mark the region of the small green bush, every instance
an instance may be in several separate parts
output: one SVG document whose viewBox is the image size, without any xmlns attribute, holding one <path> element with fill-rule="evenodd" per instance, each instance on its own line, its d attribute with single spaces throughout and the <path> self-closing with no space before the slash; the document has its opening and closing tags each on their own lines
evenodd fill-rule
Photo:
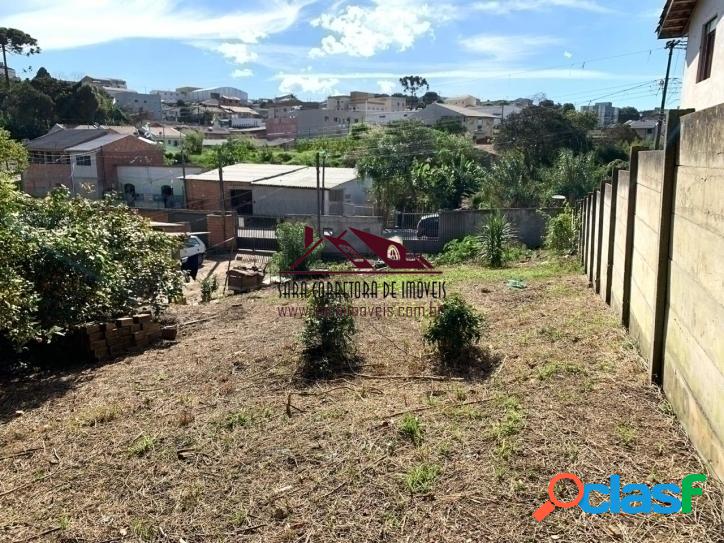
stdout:
<svg viewBox="0 0 724 543">
<path fill-rule="evenodd" d="M 427 343 L 435 345 L 443 363 L 455 363 L 461 360 L 481 338 L 485 322 L 484 316 L 475 311 L 461 296 L 455 294 L 446 298 L 441 306 L 439 311 L 423 334 L 424 339 Z"/>
<path fill-rule="evenodd" d="M 212 274 L 204 279 L 201 284 L 201 299 L 202 303 L 207 303 L 211 301 L 214 293 L 218 290 L 218 283 L 216 275 Z"/>
<path fill-rule="evenodd" d="M 296 222 L 283 222 L 278 225 L 276 231 L 276 236 L 279 248 L 278 252 L 274 256 L 274 262 L 279 270 L 283 272 L 290 269 L 291 267 L 307 250 L 304 244 L 304 240 L 305 224 Z M 322 248 L 321 245 L 310 254 L 307 258 L 295 268 L 299 271 L 308 271 L 311 265 L 318 261 Z"/>
<path fill-rule="evenodd" d="M 577 220 L 572 208 L 566 203 L 565 207 L 560 213 L 553 217 L 549 218 L 546 229 L 546 234 L 545 243 L 548 248 L 558 254 L 574 255 L 577 251 L 578 237 L 578 229 Z"/>
<path fill-rule="evenodd" d="M 491 214 L 483 228 L 480 236 L 480 240 L 482 247 L 482 255 L 485 262 L 489 267 L 498 268 L 503 267 L 506 262 L 507 249 L 513 237 L 510 224 L 507 221 L 498 211 Z"/>
<path fill-rule="evenodd" d="M 355 358 L 354 336 L 356 332 L 356 326 L 352 316 L 349 298 L 345 295 L 340 293 L 325 292 L 319 295 L 310 297 L 301 338 L 304 347 L 302 370 L 306 377 L 317 378 L 329 377 L 337 372 L 350 367 Z"/>
<path fill-rule="evenodd" d="M 476 236 L 470 235 L 460 239 L 455 239 L 445 244 L 442 254 L 436 260 L 436 264 L 457 264 L 478 259 L 480 256 L 482 247 L 481 246 L 480 239 Z"/>
</svg>

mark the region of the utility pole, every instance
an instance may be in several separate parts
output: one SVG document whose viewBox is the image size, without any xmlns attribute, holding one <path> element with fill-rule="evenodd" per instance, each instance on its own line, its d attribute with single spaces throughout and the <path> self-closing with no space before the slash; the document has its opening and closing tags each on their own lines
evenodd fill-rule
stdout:
<svg viewBox="0 0 724 543">
<path fill-rule="evenodd" d="M 664 82 L 661 105 L 657 127 L 654 150 L 659 149 L 660 140 L 663 126 L 663 122 L 665 114 L 665 107 L 667 95 L 673 52 L 674 48 L 680 43 L 680 40 L 669 40 L 666 45 L 665 48 L 669 49 L 669 53 L 666 74 Z"/>
<path fill-rule="evenodd" d="M 223 244 L 225 246 L 227 237 L 226 224 L 226 213 L 225 194 L 223 176 L 222 146 L 219 146 L 217 152 L 218 164 L 218 168 L 220 187 L 220 204 L 222 212 L 222 222 Z"/>
<path fill-rule="evenodd" d="M 321 204 L 322 214 L 326 215 L 325 200 L 325 183 L 326 161 L 326 151 L 322 151 L 322 167 L 321 190 Z"/>
<path fill-rule="evenodd" d="M 316 156 L 316 180 L 317 202 L 317 234 L 320 238 L 322 237 L 321 222 L 321 216 L 320 193 L 320 153 L 321 152 L 317 151 Z"/>
</svg>

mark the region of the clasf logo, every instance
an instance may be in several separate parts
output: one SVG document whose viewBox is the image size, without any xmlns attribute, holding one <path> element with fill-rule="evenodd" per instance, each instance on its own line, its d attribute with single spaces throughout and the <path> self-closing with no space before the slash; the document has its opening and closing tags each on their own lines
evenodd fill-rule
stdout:
<svg viewBox="0 0 724 543">
<path fill-rule="evenodd" d="M 540 506 L 533 514 L 536 521 L 541 522 L 558 507 L 565 509 L 577 506 L 587 514 L 623 514 L 671 514 L 679 512 L 686 514 L 692 511 L 692 498 L 703 494 L 703 487 L 693 485 L 697 482 L 705 483 L 707 477 L 703 474 L 688 474 L 682 480 L 681 485 L 670 483 L 649 486 L 641 483 L 621 485 L 620 475 L 613 474 L 609 478 L 609 484 L 588 483 L 584 485 L 580 478 L 570 473 L 559 473 L 550 480 L 548 487 L 549 500 Z M 562 480 L 570 480 L 577 486 L 577 493 L 574 499 L 569 501 L 559 500 L 555 494 L 555 485 Z M 591 504 L 591 497 L 597 494 L 608 498 L 595 505 Z"/>
</svg>

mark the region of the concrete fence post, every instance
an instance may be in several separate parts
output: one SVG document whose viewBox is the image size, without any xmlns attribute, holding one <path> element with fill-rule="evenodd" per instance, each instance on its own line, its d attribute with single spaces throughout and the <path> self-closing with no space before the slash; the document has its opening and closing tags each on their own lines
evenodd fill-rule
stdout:
<svg viewBox="0 0 724 543">
<path fill-rule="evenodd" d="M 664 363 L 663 365 L 666 328 L 666 318 L 668 302 L 668 292 L 670 272 L 670 263 L 674 202 L 676 187 L 676 173 L 679 155 L 681 117 L 693 112 L 693 109 L 668 111 L 665 138 L 663 173 L 657 247 L 656 251 L 657 257 L 656 281 L 653 308 L 653 324 L 651 353 L 651 380 L 658 385 L 663 386 Z"/>
<path fill-rule="evenodd" d="M 595 247 L 596 224 L 597 214 L 597 191 L 593 191 L 590 196 L 591 200 L 591 207 L 590 230 L 588 238 L 588 271 L 589 287 L 593 287 L 593 283 L 595 275 L 594 269 Z"/>
<path fill-rule="evenodd" d="M 586 236 L 588 213 L 588 200 L 587 196 L 581 200 L 580 209 L 581 210 L 579 222 L 580 233 L 579 254 L 579 261 L 583 268 L 585 274 L 585 265 L 586 257 L 585 259 Z"/>
<path fill-rule="evenodd" d="M 601 258 L 603 250 L 603 226 L 605 190 L 606 181 L 605 179 L 601 181 L 600 189 L 596 191 L 597 195 L 597 213 L 596 228 L 595 259 L 596 266 L 594 272 L 594 292 L 600 293 L 601 279 Z"/>
<path fill-rule="evenodd" d="M 628 330 L 630 322 L 630 310 L 632 269 L 634 242 L 637 187 L 638 172 L 639 166 L 639 153 L 646 148 L 639 146 L 632 146 L 631 151 L 629 165 L 628 207 L 626 211 L 627 215 L 627 229 L 625 237 L 623 273 L 622 312 L 622 323 Z"/>
<path fill-rule="evenodd" d="M 613 267 L 615 254 L 614 252 L 616 227 L 617 199 L 619 176 L 619 169 L 614 169 L 611 184 L 611 196 L 609 222 L 608 245 L 605 249 L 607 253 L 606 283 L 605 302 L 611 306 L 611 294 L 613 275 Z"/>
</svg>

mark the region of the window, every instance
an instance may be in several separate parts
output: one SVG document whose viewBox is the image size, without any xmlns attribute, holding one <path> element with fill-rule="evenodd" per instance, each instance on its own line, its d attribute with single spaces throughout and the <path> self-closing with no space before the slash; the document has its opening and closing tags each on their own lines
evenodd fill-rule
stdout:
<svg viewBox="0 0 724 543">
<path fill-rule="evenodd" d="M 91 166 L 91 157 L 88 155 L 77 155 L 75 158 L 75 162 L 76 166 Z"/>
<path fill-rule="evenodd" d="M 702 33 L 699 57 L 699 63 L 697 77 L 697 83 L 710 78 L 714 51 L 716 28 L 716 16 L 703 26 Z"/>
</svg>

